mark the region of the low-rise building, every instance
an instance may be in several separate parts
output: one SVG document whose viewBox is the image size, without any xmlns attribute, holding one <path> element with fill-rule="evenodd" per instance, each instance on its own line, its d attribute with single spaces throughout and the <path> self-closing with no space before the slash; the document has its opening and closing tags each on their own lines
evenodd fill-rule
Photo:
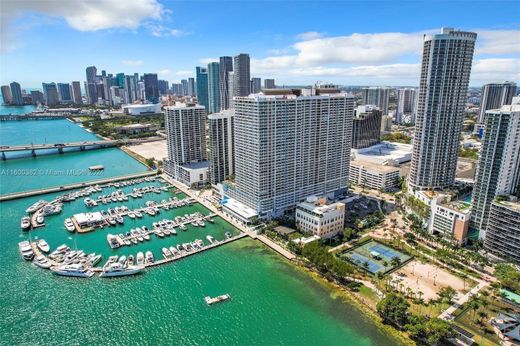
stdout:
<svg viewBox="0 0 520 346">
<path fill-rule="evenodd" d="M 104 223 L 105 223 L 105 220 L 102 215 L 101 212 L 93 212 L 91 213 L 80 213 L 73 215 L 73 217 L 77 223 L 81 228 L 90 227 L 95 227 Z"/>
<path fill-rule="evenodd" d="M 510 201 L 503 201 L 496 199 L 491 205 L 484 243 L 484 248 L 495 256 L 515 263 L 520 265 L 520 203 L 512 198 Z"/>
<path fill-rule="evenodd" d="M 296 205 L 295 222 L 298 229 L 304 232 L 309 232 L 316 236 L 323 238 L 330 238 L 343 231 L 344 227 L 345 206 L 342 202 L 338 202 L 331 204 L 324 204 L 325 200 L 311 196 L 306 201 Z"/>
<path fill-rule="evenodd" d="M 386 166 L 366 161 L 356 160 L 352 160 L 350 167 L 350 181 L 354 184 L 372 189 L 384 190 L 388 190 L 399 186 L 400 169 L 398 167 Z"/>
<path fill-rule="evenodd" d="M 131 115 L 137 115 L 156 114 L 160 114 L 161 112 L 161 104 L 157 103 L 158 104 L 137 104 L 125 105 L 122 107 L 124 114 Z"/>
<path fill-rule="evenodd" d="M 180 182 L 187 186 L 191 186 L 195 185 L 198 187 L 202 186 L 208 183 L 209 161 L 200 161 L 182 165 L 178 165 L 176 168 L 176 179 Z"/>
<path fill-rule="evenodd" d="M 442 196 L 441 198 L 433 199 L 431 204 L 432 218 L 430 225 L 431 234 L 441 234 L 444 238 L 455 241 L 459 244 L 464 244 L 467 239 L 470 215 L 470 204 L 460 201 L 448 202 L 444 202 L 446 197 Z"/>
<path fill-rule="evenodd" d="M 118 127 L 115 128 L 115 131 L 120 134 L 127 135 L 134 135 L 143 133 L 152 132 L 158 130 L 158 127 L 151 124 L 129 124 L 131 125 L 126 125 Z"/>
</svg>

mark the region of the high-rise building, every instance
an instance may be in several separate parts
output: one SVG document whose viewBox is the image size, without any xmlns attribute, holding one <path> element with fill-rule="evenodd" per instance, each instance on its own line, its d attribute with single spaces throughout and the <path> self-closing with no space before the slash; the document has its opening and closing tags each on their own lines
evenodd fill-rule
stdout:
<svg viewBox="0 0 520 346">
<path fill-rule="evenodd" d="M 80 82 L 78 81 L 73 81 L 72 84 L 72 99 L 74 104 L 82 104 L 82 100 Z"/>
<path fill-rule="evenodd" d="M 44 102 L 44 96 L 42 92 L 38 90 L 32 90 L 31 93 L 32 104 L 36 105 L 45 103 Z"/>
<path fill-rule="evenodd" d="M 209 142 L 210 150 L 210 167 L 209 165 L 210 180 L 211 184 L 215 185 L 224 181 L 230 176 L 234 174 L 234 145 L 233 122 L 234 113 L 233 110 L 224 110 L 221 112 L 208 115 Z"/>
<path fill-rule="evenodd" d="M 164 95 L 168 95 L 169 93 L 169 82 L 165 80 L 160 80 L 158 81 L 159 95 L 163 96 Z"/>
<path fill-rule="evenodd" d="M 183 87 L 181 83 L 172 83 L 172 93 L 176 96 L 182 96 L 183 94 Z"/>
<path fill-rule="evenodd" d="M 391 89 L 387 87 L 371 87 L 367 88 L 362 88 L 363 101 L 365 105 L 374 105 L 379 108 L 383 115 L 388 115 L 389 99 Z"/>
<path fill-rule="evenodd" d="M 459 31 L 449 28 L 443 28 L 441 34 L 424 36 L 424 44 L 414 139 L 411 167 L 409 178 L 409 186 L 415 189 L 441 189 L 454 184 L 460 137 L 464 118 L 464 107 L 466 101 L 474 49 L 477 33 Z"/>
<path fill-rule="evenodd" d="M 264 88 L 267 89 L 274 89 L 276 88 L 275 81 L 274 79 L 264 79 Z"/>
<path fill-rule="evenodd" d="M 261 90 L 261 78 L 253 77 L 251 80 L 251 88 L 250 86 L 251 93 L 259 93 Z"/>
<path fill-rule="evenodd" d="M 206 68 L 202 67 L 196 67 L 196 75 L 197 97 L 197 104 L 204 106 L 207 112 L 209 111 L 208 90 L 208 72 Z"/>
<path fill-rule="evenodd" d="M 70 84 L 68 83 L 58 83 L 57 86 L 59 99 L 60 103 L 67 104 L 65 103 L 70 103 L 72 100 L 72 96 L 70 90 Z"/>
<path fill-rule="evenodd" d="M 104 103 L 111 106 L 112 102 L 110 90 L 111 84 L 111 78 L 107 77 L 108 76 L 103 76 L 102 78 L 101 76 L 103 91 L 103 98 L 105 102 Z"/>
<path fill-rule="evenodd" d="M 11 91 L 9 85 L 5 85 L 1 86 L 1 91 L 3 100 L 3 104 L 9 105 L 12 101 L 12 96 Z"/>
<path fill-rule="evenodd" d="M 138 93 L 138 88 L 137 81 L 134 75 L 126 75 L 125 78 L 124 89 L 124 93 L 125 103 L 130 104 L 134 102 L 139 98 Z"/>
<path fill-rule="evenodd" d="M 396 116 L 396 124 L 410 124 L 415 122 L 415 116 L 417 108 L 417 89 L 413 88 L 399 88 L 398 91 L 397 107 Z"/>
<path fill-rule="evenodd" d="M 121 90 L 122 89 L 125 87 L 125 74 L 123 73 L 118 73 L 117 72 L 116 77 L 117 84 Z"/>
<path fill-rule="evenodd" d="M 188 77 L 187 90 L 187 96 L 192 96 L 190 97 L 196 96 L 196 90 L 195 79 L 191 77 L 189 79 Z"/>
<path fill-rule="evenodd" d="M 233 108 L 233 99 L 234 81 L 234 73 L 235 72 L 232 71 L 228 72 L 228 79 L 227 77 L 228 83 L 228 109 L 231 108 Z"/>
<path fill-rule="evenodd" d="M 58 104 L 59 102 L 59 98 L 57 88 L 55 83 L 42 83 L 42 85 L 44 97 L 45 104 L 48 106 L 53 106 Z"/>
<path fill-rule="evenodd" d="M 90 66 L 86 68 L 86 78 L 87 84 L 94 83 L 94 84 L 97 83 L 97 68 L 94 66 Z"/>
<path fill-rule="evenodd" d="M 230 197 L 257 211 L 260 217 L 277 216 L 294 207 L 310 195 L 337 197 L 347 191 L 349 170 L 353 110 L 355 102 L 354 97 L 332 89 L 327 93 L 321 91 L 319 95 L 298 96 L 287 90 L 278 90 L 234 98 L 234 123 L 235 157 L 239 158 L 235 163 L 235 184 L 228 191 Z"/>
<path fill-rule="evenodd" d="M 12 98 L 11 104 L 14 105 L 22 105 L 24 104 L 22 94 L 21 88 L 20 84 L 16 82 L 12 82 L 11 84 L 10 82 L 10 86 Z"/>
<path fill-rule="evenodd" d="M 188 80 L 184 79 L 182 81 L 181 79 L 182 91 L 182 96 L 188 96 Z"/>
<path fill-rule="evenodd" d="M 513 198 L 506 196 L 503 198 L 497 199 L 492 202 L 490 209 L 485 240 L 484 241 L 484 249 L 496 256 L 500 258 L 520 265 L 520 203 Z M 507 198 L 513 199 L 508 201 Z"/>
<path fill-rule="evenodd" d="M 362 106 L 358 106 L 354 111 L 352 130 L 352 149 L 358 149 L 367 148 L 380 142 L 382 113 L 375 105 L 364 105 Z"/>
<path fill-rule="evenodd" d="M 475 133 L 479 133 L 485 123 L 485 116 L 487 110 L 499 109 L 503 105 L 510 105 L 513 97 L 516 93 L 516 83 L 507 81 L 500 83 L 491 83 L 483 85 L 481 95 L 479 114 L 478 120 L 475 129 Z"/>
<path fill-rule="evenodd" d="M 234 74 L 233 89 L 233 96 L 248 96 L 250 93 L 250 58 L 248 54 L 240 54 L 234 57 L 234 63 L 233 70 Z"/>
<path fill-rule="evenodd" d="M 157 74 L 151 73 L 145 73 L 143 78 L 145 91 L 145 99 L 153 103 L 157 103 L 159 100 L 159 96 L 158 79 Z"/>
<path fill-rule="evenodd" d="M 167 138 L 168 159 L 164 163 L 165 172 L 182 183 L 189 186 L 195 183 L 205 183 L 207 179 L 208 168 L 206 142 L 206 126 L 207 118 L 205 108 L 200 105 L 183 105 L 177 106 L 165 107 L 165 126 Z"/>
<path fill-rule="evenodd" d="M 221 108 L 220 101 L 220 84 L 219 75 L 220 71 L 219 64 L 220 63 L 214 62 L 208 64 L 208 113 L 214 113 L 219 112 Z"/>
<path fill-rule="evenodd" d="M 484 136 L 478 164 L 472 198 L 472 213 L 470 226 L 480 231 L 479 238 L 485 238 L 487 222 L 492 201 L 498 195 L 508 195 L 513 193 L 519 188 L 520 180 L 520 105 L 504 106 L 500 109 L 487 111 Z"/>
<path fill-rule="evenodd" d="M 230 93 L 232 96 L 232 89 L 229 89 L 229 72 L 233 71 L 233 58 L 228 56 L 224 56 L 219 58 L 219 78 L 220 84 L 219 88 L 220 100 L 221 109 L 225 110 L 230 108 L 230 102 L 229 104 L 230 97 Z"/>
</svg>

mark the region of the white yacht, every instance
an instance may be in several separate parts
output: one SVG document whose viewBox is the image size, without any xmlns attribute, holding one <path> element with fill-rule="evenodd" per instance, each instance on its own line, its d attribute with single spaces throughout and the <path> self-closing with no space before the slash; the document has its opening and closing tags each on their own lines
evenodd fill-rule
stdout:
<svg viewBox="0 0 520 346">
<path fill-rule="evenodd" d="M 75 228 L 74 224 L 70 218 L 66 218 L 64 221 L 64 225 L 66 229 L 70 232 L 72 232 L 76 229 Z"/>
<path fill-rule="evenodd" d="M 44 239 L 39 239 L 37 243 L 37 247 L 43 252 L 48 253 L 50 250 L 50 248 L 48 244 Z"/>
<path fill-rule="evenodd" d="M 41 255 L 39 255 L 33 260 L 33 264 L 34 264 L 39 267 L 44 269 L 48 269 L 51 267 L 51 263 L 50 262 L 45 256 Z"/>
<path fill-rule="evenodd" d="M 61 276 L 80 277 L 84 278 L 88 278 L 94 275 L 94 272 L 92 271 L 87 267 L 82 264 L 69 264 L 61 266 L 52 268 L 50 269 L 56 274 Z"/>
<path fill-rule="evenodd" d="M 22 256 L 25 260 L 32 260 L 34 257 L 34 253 L 29 241 L 23 241 L 18 244 L 19 246 L 19 250 Z"/>
<path fill-rule="evenodd" d="M 141 266 L 144 265 L 145 261 L 145 258 L 143 252 L 138 252 L 136 257 L 137 265 Z"/>
<path fill-rule="evenodd" d="M 149 264 L 154 263 L 155 260 L 154 259 L 153 253 L 151 251 L 147 251 L 146 254 L 146 263 Z"/>
<path fill-rule="evenodd" d="M 21 222 L 20 227 L 21 225 L 22 230 L 26 230 L 30 229 L 31 226 L 30 219 L 28 216 L 25 216 L 21 218 Z"/>
<path fill-rule="evenodd" d="M 111 264 L 104 268 L 102 274 L 101 272 L 100 277 L 113 277 L 133 275 L 140 273 L 144 268 L 144 266 L 136 266 L 130 265 L 126 266 L 116 262 Z"/>
<path fill-rule="evenodd" d="M 43 205 L 47 204 L 47 202 L 43 200 L 40 200 L 38 201 L 29 207 L 26 211 L 28 213 L 33 213 L 35 212 L 42 207 L 43 207 Z"/>
</svg>

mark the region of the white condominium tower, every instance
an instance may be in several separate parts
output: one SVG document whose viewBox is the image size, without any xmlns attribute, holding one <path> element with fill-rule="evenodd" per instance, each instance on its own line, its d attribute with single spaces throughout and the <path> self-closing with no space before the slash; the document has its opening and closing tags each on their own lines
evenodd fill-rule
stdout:
<svg viewBox="0 0 520 346">
<path fill-rule="evenodd" d="M 498 109 L 488 111 L 486 115 L 485 132 L 476 175 L 472 198 L 472 210 L 470 226 L 480 231 L 479 238 L 485 238 L 490 209 L 494 198 L 498 195 L 508 195 L 514 193 L 520 183 L 520 105 L 508 105 Z"/>
<path fill-rule="evenodd" d="M 235 116 L 234 121 L 235 147 L 235 183 L 229 191 L 229 196 L 257 211 L 260 217 L 281 215 L 285 210 L 290 209 L 310 195 L 338 195 L 347 191 L 349 170 L 353 112 L 355 101 L 353 96 L 342 93 L 335 89 L 317 89 L 315 95 L 299 96 L 300 90 L 273 89 L 243 97 L 234 97 Z"/>
<path fill-rule="evenodd" d="M 466 100 L 475 43 L 477 34 L 470 32 L 456 31 L 450 28 L 443 28 L 441 34 L 429 35 L 424 35 L 424 43 L 415 130 L 409 185 L 415 189 L 442 189 L 450 186 L 454 183 L 459 144 L 464 117 L 464 108 Z"/>
<path fill-rule="evenodd" d="M 206 114 L 205 107 L 201 105 L 184 105 L 165 107 L 165 126 L 167 138 L 168 160 L 164 162 L 166 174 L 167 173 L 177 179 L 179 178 L 179 166 L 205 161 L 207 160 L 206 139 L 205 133 L 206 127 Z"/>
<path fill-rule="evenodd" d="M 389 106 L 389 97 L 391 88 L 385 87 L 371 87 L 362 89 L 363 101 L 365 105 L 374 105 L 378 107 L 381 111 L 383 115 L 387 115 Z"/>
<path fill-rule="evenodd" d="M 208 115 L 209 142 L 210 152 L 210 164 L 209 168 L 210 172 L 210 181 L 212 185 L 215 185 L 226 180 L 229 176 L 234 174 L 234 129 L 233 122 L 234 114 L 233 110 L 225 110 L 219 113 L 215 113 Z"/>
</svg>

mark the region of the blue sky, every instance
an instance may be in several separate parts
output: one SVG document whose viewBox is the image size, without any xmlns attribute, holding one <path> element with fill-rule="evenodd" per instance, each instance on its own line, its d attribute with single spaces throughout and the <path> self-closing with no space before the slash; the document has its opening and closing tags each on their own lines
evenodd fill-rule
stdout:
<svg viewBox="0 0 520 346">
<path fill-rule="evenodd" d="M 520 1 L 335 1 L 239 1 L 81 0 L 70 1 L 60 0 L 2 0 L 1 13 L 2 24 L 0 80 L 2 84 L 17 80 L 24 87 L 40 87 L 42 81 L 64 82 L 85 79 L 85 66 L 93 65 L 110 73 L 159 72 L 160 78 L 175 81 L 194 75 L 194 68 L 220 56 L 250 53 L 252 60 L 252 75 L 264 78 L 275 77 L 278 84 L 309 84 L 321 80 L 347 85 L 416 85 L 419 77 L 419 65 L 423 33 L 438 31 L 442 25 L 476 31 L 479 35 L 471 83 L 475 85 L 497 80 L 520 80 Z"/>
</svg>

